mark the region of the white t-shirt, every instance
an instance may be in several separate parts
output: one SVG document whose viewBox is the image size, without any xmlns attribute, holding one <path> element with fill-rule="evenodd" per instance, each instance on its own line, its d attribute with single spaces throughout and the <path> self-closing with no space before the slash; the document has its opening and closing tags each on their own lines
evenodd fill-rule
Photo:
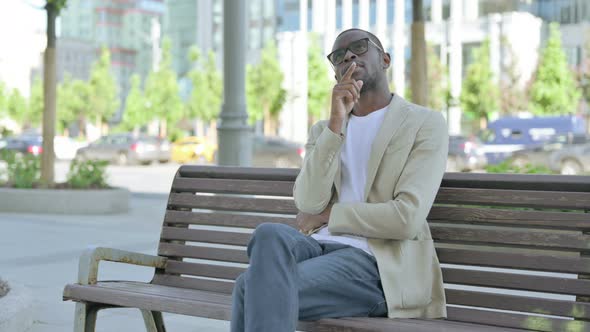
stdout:
<svg viewBox="0 0 590 332">
<path fill-rule="evenodd" d="M 386 107 L 361 117 L 351 114 L 348 122 L 346 135 L 344 144 L 341 151 L 341 186 L 339 199 L 339 203 L 364 202 L 364 191 L 366 183 L 367 167 L 371 152 L 373 142 L 381 126 L 388 107 Z M 319 241 L 330 241 L 342 243 L 359 248 L 372 255 L 373 255 L 365 237 L 346 235 L 333 235 L 328 231 L 328 227 L 324 227 L 311 237 Z"/>
</svg>

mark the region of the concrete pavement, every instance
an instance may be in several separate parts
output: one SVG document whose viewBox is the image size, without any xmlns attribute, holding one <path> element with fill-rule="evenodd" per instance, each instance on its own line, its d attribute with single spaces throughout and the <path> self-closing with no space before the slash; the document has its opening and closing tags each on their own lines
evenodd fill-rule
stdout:
<svg viewBox="0 0 590 332">
<path fill-rule="evenodd" d="M 127 214 L 96 216 L 73 216 L 0 213 L 0 275 L 6 279 L 15 281 L 29 288 L 37 299 L 36 308 L 33 314 L 35 322 L 30 332 L 56 332 L 71 331 L 73 326 L 74 302 L 62 302 L 62 292 L 65 284 L 76 281 L 79 254 L 89 245 L 107 246 L 155 255 L 166 203 L 166 194 L 134 194 L 131 201 L 131 211 Z M 96 332 L 125 331 L 145 331 L 140 312 L 134 309 L 112 309 L 99 312 Z M 165 321 L 169 331 L 182 332 L 210 331 L 214 332 L 227 331 L 230 323 L 226 322 L 176 315 L 165 314 Z M 114 263 L 105 262 L 101 264 L 99 280 L 118 279 L 148 281 L 153 273 L 151 269 Z"/>
</svg>

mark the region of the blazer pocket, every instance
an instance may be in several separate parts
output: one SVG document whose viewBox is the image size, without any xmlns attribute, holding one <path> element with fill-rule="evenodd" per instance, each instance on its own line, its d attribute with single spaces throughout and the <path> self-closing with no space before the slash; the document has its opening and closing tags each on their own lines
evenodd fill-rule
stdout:
<svg viewBox="0 0 590 332">
<path fill-rule="evenodd" d="M 432 288 L 434 275 L 432 267 L 434 248 L 433 240 L 406 240 L 401 243 L 402 265 L 403 266 L 402 273 L 403 283 L 401 294 L 402 307 L 408 309 L 426 306 L 432 301 Z"/>
</svg>

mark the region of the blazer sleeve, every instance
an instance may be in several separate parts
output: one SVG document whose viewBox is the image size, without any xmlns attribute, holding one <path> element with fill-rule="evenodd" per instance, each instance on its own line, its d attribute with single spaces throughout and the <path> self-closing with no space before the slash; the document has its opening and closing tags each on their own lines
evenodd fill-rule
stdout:
<svg viewBox="0 0 590 332">
<path fill-rule="evenodd" d="M 448 148 L 448 133 L 446 123 L 443 117 L 439 112 L 431 112 L 418 131 L 411 151 L 407 159 L 394 191 L 393 200 L 381 203 L 336 203 L 332 208 L 328 226 L 330 232 L 356 235 L 373 238 L 404 240 L 416 238 L 431 208 L 441 183 L 446 167 Z"/>
<path fill-rule="evenodd" d="M 293 191 L 293 194 L 296 207 L 301 211 L 310 214 L 319 214 L 325 209 L 331 200 L 334 181 L 338 166 L 340 155 L 340 150 L 344 141 L 343 136 L 337 134 L 333 132 L 321 122 L 312 126 L 306 147 L 306 153 L 301 170 L 296 179 Z"/>
</svg>

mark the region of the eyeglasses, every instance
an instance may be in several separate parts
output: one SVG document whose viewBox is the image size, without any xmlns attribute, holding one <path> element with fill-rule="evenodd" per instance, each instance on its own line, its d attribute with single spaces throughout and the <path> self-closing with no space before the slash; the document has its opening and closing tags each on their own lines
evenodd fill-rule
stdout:
<svg viewBox="0 0 590 332">
<path fill-rule="evenodd" d="M 357 40 L 351 43 L 346 47 L 338 49 L 334 51 L 327 56 L 328 60 L 335 66 L 343 62 L 346 54 L 348 50 L 349 50 L 356 55 L 361 55 L 367 52 L 368 48 L 369 42 L 382 52 L 384 50 L 369 38 L 362 38 L 364 39 Z"/>
</svg>

